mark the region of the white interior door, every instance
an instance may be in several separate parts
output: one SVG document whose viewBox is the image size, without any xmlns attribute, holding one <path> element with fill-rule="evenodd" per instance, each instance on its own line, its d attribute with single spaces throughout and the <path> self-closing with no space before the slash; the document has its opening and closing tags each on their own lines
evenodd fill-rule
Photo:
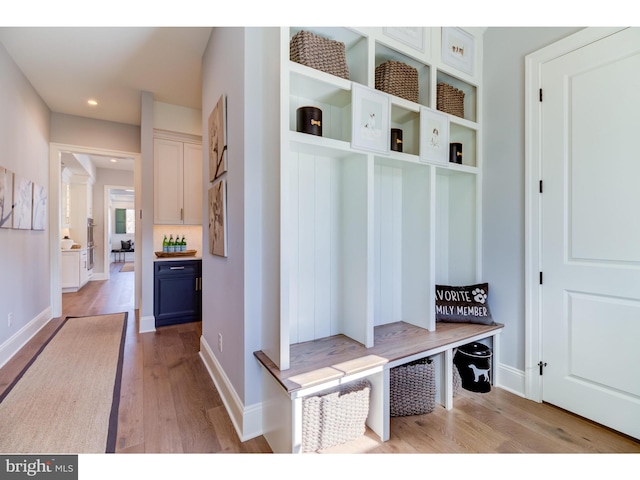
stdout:
<svg viewBox="0 0 640 480">
<path fill-rule="evenodd" d="M 640 28 L 624 30 L 545 63 L 541 68 L 543 92 L 541 134 L 543 192 L 541 196 L 541 258 L 543 281 L 541 292 L 542 342 L 543 361 L 547 363 L 543 377 L 543 400 L 640 439 L 640 151 L 638 144 L 640 129 Z"/>
</svg>

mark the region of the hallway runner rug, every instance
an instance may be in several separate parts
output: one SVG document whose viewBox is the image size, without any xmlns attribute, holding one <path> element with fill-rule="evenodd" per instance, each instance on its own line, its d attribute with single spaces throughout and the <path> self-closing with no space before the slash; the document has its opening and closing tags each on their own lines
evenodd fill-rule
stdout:
<svg viewBox="0 0 640 480">
<path fill-rule="evenodd" d="M 123 265 L 120 270 L 120 272 L 133 272 L 134 270 L 134 263 L 131 263 L 130 262 L 123 264 Z"/>
<path fill-rule="evenodd" d="M 82 317 L 68 317 L 64 320 L 38 352 L 0 397 L 0 453 L 13 454 L 34 454 L 57 453 L 77 454 L 86 453 L 113 453 L 115 449 L 127 316 L 127 312 L 121 313 Z"/>
</svg>

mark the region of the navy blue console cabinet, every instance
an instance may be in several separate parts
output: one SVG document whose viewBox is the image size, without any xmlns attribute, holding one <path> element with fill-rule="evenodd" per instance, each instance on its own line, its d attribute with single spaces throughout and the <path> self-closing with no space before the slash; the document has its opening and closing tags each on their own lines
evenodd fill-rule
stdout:
<svg viewBox="0 0 640 480">
<path fill-rule="evenodd" d="M 202 290 L 201 259 L 196 260 L 167 260 L 154 262 L 154 314 L 156 327 L 196 321 L 201 321 L 201 294 Z"/>
</svg>

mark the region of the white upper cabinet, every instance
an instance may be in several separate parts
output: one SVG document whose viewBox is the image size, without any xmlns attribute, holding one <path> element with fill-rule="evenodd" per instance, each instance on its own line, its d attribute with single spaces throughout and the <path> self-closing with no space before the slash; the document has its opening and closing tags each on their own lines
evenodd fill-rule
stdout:
<svg viewBox="0 0 640 480">
<path fill-rule="evenodd" d="M 190 143 L 164 138 L 154 138 L 154 224 L 183 225 L 200 225 L 202 221 L 202 150 L 200 144 Z"/>
</svg>

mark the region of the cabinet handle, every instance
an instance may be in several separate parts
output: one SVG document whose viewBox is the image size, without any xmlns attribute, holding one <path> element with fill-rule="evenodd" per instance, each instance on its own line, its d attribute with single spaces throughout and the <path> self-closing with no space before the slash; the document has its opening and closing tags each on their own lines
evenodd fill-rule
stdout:
<svg viewBox="0 0 640 480">
<path fill-rule="evenodd" d="M 182 266 L 173 266 L 169 268 L 172 270 L 182 270 L 186 267 Z"/>
<path fill-rule="evenodd" d="M 184 215 L 183 208 L 181 208 L 181 212 L 180 219 L 183 220 L 184 220 Z"/>
</svg>

